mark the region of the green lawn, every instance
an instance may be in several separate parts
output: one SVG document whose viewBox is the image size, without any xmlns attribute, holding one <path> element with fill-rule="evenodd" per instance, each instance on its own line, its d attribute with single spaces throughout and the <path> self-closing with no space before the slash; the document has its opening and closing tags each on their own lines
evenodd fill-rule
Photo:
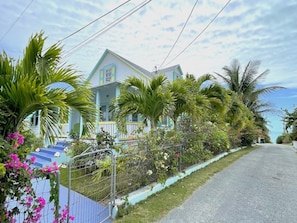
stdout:
<svg viewBox="0 0 297 223">
<path fill-rule="evenodd" d="M 99 182 L 94 180 L 94 176 L 90 173 L 86 173 L 84 169 L 72 169 L 71 174 L 71 189 L 80 193 L 92 199 L 93 200 L 103 203 L 105 202 L 105 198 L 110 194 L 110 177 L 102 178 Z M 61 168 L 60 171 L 60 182 L 63 186 L 68 187 L 68 168 Z"/>
</svg>

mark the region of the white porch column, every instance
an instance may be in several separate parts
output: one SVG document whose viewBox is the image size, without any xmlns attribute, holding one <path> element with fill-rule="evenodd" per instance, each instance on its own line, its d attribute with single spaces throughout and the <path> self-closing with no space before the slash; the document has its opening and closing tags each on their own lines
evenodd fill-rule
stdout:
<svg viewBox="0 0 297 223">
<path fill-rule="evenodd" d="M 119 141 L 119 135 L 120 135 L 118 131 L 116 124 L 115 127 L 115 134 L 116 132 L 115 138 L 115 142 L 118 143 Z M 120 86 L 118 85 L 117 84 L 116 89 L 115 96 L 116 98 L 120 96 Z"/>
<path fill-rule="evenodd" d="M 72 115 L 73 111 L 70 107 L 69 111 L 68 120 L 68 133 L 67 138 L 69 141 L 70 137 L 70 133 L 72 129 L 73 124 Z"/>
<path fill-rule="evenodd" d="M 96 117 L 95 130 L 96 135 L 99 131 L 99 127 L 100 115 L 100 94 L 99 89 L 97 89 L 96 94 Z"/>
<path fill-rule="evenodd" d="M 81 115 L 80 116 L 80 124 L 79 137 L 81 138 L 83 131 L 83 119 Z"/>
</svg>

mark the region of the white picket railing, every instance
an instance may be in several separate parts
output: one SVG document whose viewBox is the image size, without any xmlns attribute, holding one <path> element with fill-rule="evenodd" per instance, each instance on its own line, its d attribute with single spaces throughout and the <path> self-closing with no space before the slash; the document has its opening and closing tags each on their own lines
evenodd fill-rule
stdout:
<svg viewBox="0 0 297 223">
<path fill-rule="evenodd" d="M 136 122 L 127 122 L 126 125 L 127 130 L 127 134 L 120 133 L 118 132 L 116 127 L 116 123 L 112 121 L 108 121 L 110 122 L 99 122 L 99 132 L 102 128 L 105 131 L 109 132 L 112 136 L 116 137 L 120 140 L 127 140 L 132 139 L 136 137 L 136 132 L 143 124 L 144 123 Z M 68 138 L 69 134 L 68 128 L 68 124 L 66 123 L 67 124 L 62 124 L 62 132 L 60 137 L 63 138 Z M 148 127 L 144 127 L 143 132 L 148 132 L 149 130 L 149 128 Z"/>
</svg>

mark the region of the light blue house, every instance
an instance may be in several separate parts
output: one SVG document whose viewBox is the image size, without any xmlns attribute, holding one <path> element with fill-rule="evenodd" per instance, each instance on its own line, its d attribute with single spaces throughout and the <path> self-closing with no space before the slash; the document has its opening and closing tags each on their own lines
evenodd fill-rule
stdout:
<svg viewBox="0 0 297 223">
<path fill-rule="evenodd" d="M 126 135 L 119 133 L 116 128 L 115 122 L 112 118 L 112 115 L 109 108 L 110 108 L 111 100 L 120 95 L 120 86 L 128 76 L 133 76 L 149 81 L 154 75 L 161 74 L 165 74 L 170 82 L 178 78 L 182 78 L 183 74 L 180 65 L 176 65 L 153 72 L 148 71 L 110 50 L 106 49 L 102 56 L 92 70 L 87 80 L 91 83 L 91 88 L 94 93 L 94 102 L 96 103 L 96 107 L 98 111 L 96 118 L 96 127 L 93 136 L 101 130 L 101 127 L 119 140 L 124 139 L 129 139 L 135 130 L 137 130 L 143 123 L 139 115 L 129 115 L 127 118 L 127 128 L 128 134 Z M 62 133 L 61 137 L 69 137 L 69 133 L 73 131 L 81 135 L 82 131 L 82 119 L 78 111 L 72 110 L 69 119 L 69 123 L 62 125 Z M 34 128 L 38 129 L 38 114 L 31 118 L 34 123 Z M 148 131 L 149 126 L 145 126 L 143 131 Z"/>
</svg>

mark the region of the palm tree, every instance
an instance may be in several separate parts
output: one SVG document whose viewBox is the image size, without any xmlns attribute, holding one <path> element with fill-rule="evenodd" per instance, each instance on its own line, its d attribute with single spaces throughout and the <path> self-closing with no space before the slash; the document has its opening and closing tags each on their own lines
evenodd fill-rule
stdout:
<svg viewBox="0 0 297 223">
<path fill-rule="evenodd" d="M 270 104 L 260 100 L 260 96 L 270 93 L 273 91 L 283 88 L 279 86 L 271 86 L 259 88 L 259 81 L 266 77 L 270 70 L 266 70 L 258 75 L 259 65 L 260 67 L 260 61 L 250 61 L 242 71 L 239 63 L 236 59 L 232 61 L 231 66 L 224 66 L 223 69 L 225 74 L 214 73 L 218 76 L 226 83 L 229 90 L 234 91 L 238 95 L 239 99 L 243 102 L 245 106 L 247 106 L 254 115 L 256 117 L 259 119 L 263 118 L 263 112 L 273 111 Z M 263 129 L 267 129 L 266 126 L 258 126 Z M 258 122 L 262 124 L 265 122 Z"/>
<path fill-rule="evenodd" d="M 284 109 L 285 115 L 283 118 L 284 124 L 285 122 L 285 127 L 286 131 L 291 130 L 291 136 L 292 140 L 296 141 L 297 139 L 297 108 L 295 108 L 293 112 L 290 112 L 286 109 Z"/>
<path fill-rule="evenodd" d="M 223 69 L 226 73 L 223 75 L 218 73 L 214 73 L 223 79 L 223 81 L 227 84 L 227 88 L 237 93 L 237 94 L 246 106 L 250 108 L 255 102 L 255 100 L 259 99 L 260 95 L 266 94 L 278 89 L 283 87 L 277 86 L 272 86 L 260 88 L 257 88 L 259 84 L 259 81 L 266 77 L 270 70 L 266 70 L 258 75 L 258 70 L 260 65 L 260 61 L 250 61 L 241 73 L 241 67 L 237 59 L 232 61 L 231 66 L 224 66 Z"/>
<path fill-rule="evenodd" d="M 205 117 L 207 119 L 211 118 L 210 115 L 218 115 L 224 113 L 225 109 L 225 101 L 227 96 L 224 88 L 220 85 L 215 82 L 215 77 L 209 74 L 206 74 L 195 79 L 193 75 L 188 74 L 186 77 L 186 81 L 189 87 L 189 93 L 194 95 L 195 97 L 196 110 L 195 110 L 193 115 L 196 115 L 196 118 L 201 118 Z"/>
<path fill-rule="evenodd" d="M 250 122 L 254 120 L 252 112 L 248 109 L 238 97 L 235 92 L 228 90 L 228 100 L 226 104 L 226 112 L 224 117 L 224 121 L 230 125 L 230 128 L 236 132 L 240 132 L 245 126 L 247 122 Z"/>
<path fill-rule="evenodd" d="M 41 135 L 52 141 L 54 136 L 59 135 L 59 124 L 64 122 L 68 119 L 69 109 L 75 109 L 81 114 L 85 124 L 84 129 L 85 133 L 89 132 L 94 128 L 92 123 L 95 119 L 95 106 L 91 100 L 92 92 L 88 87 L 88 83 L 84 82 L 81 75 L 77 75 L 75 70 L 70 66 L 61 63 L 61 55 L 62 49 L 59 45 L 55 44 L 44 51 L 44 44 L 46 39 L 42 32 L 31 37 L 27 46 L 24 52 L 23 58 L 13 62 L 4 51 L 0 56 L 0 113 L 2 113 L 0 120 L 1 125 L 0 130 L 0 134 L 4 137 L 11 132 L 18 131 L 28 116 L 37 111 L 40 111 L 41 131 Z"/>
<path fill-rule="evenodd" d="M 190 100 L 193 98 L 193 94 L 190 93 L 188 89 L 189 89 L 187 83 L 184 79 L 177 79 L 172 82 L 168 83 L 168 87 L 169 91 L 171 91 L 174 98 L 174 109 L 169 115 L 169 117 L 173 120 L 174 126 L 175 131 L 177 127 L 177 121 L 181 114 L 186 113 L 191 114 L 195 114 L 195 104 L 192 102 L 195 100 Z"/>
<path fill-rule="evenodd" d="M 194 120 L 199 120 L 203 116 L 205 116 L 205 109 L 214 109 L 217 104 L 217 108 L 221 106 L 219 97 L 222 97 L 221 91 L 223 88 L 216 84 L 211 84 L 201 87 L 208 81 L 210 81 L 214 78 L 210 75 L 204 75 L 196 79 L 193 74 L 187 74 L 185 79 L 177 79 L 167 85 L 170 92 L 171 91 L 174 98 L 174 110 L 168 116 L 173 120 L 175 130 L 177 126 L 177 121 L 179 117 L 183 114 L 187 114 Z"/>
<path fill-rule="evenodd" d="M 121 131 L 125 131 L 123 127 L 123 123 L 124 123 L 127 115 L 132 114 L 138 114 L 142 116 L 146 121 L 150 121 L 152 131 L 156 127 L 161 118 L 167 115 L 174 110 L 174 98 L 171 91 L 169 91 L 167 87 L 166 89 L 167 79 L 164 75 L 160 75 L 153 77 L 153 79 L 147 82 L 142 79 L 135 77 L 128 77 L 125 81 L 121 87 L 121 92 L 120 96 L 113 101 L 113 105 L 111 107 L 117 121 L 118 127 Z"/>
</svg>

